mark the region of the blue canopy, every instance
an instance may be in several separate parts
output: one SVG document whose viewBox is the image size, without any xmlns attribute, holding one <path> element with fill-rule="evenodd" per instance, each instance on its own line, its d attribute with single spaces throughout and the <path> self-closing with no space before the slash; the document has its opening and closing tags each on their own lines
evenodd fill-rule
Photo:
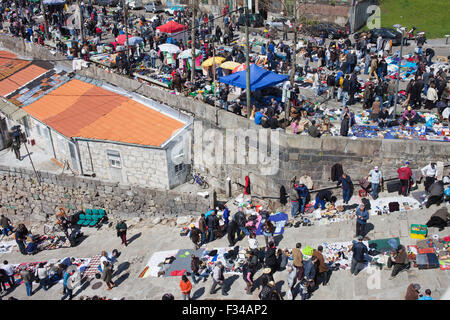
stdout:
<svg viewBox="0 0 450 320">
<path fill-rule="evenodd" d="M 254 64 L 250 64 L 250 90 L 255 91 L 269 87 L 273 86 L 288 79 L 288 75 L 281 75 L 271 71 L 261 68 Z M 219 82 L 225 83 L 234 86 L 242 88 L 246 88 L 246 70 L 235 73 L 224 77 L 219 77 Z"/>
<path fill-rule="evenodd" d="M 65 4 L 65 0 L 44 0 L 43 3 L 45 5 L 56 5 Z"/>
</svg>

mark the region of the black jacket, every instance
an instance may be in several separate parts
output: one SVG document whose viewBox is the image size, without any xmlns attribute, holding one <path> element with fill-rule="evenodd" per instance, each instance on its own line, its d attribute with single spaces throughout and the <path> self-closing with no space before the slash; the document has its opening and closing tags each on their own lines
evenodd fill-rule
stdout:
<svg viewBox="0 0 450 320">
<path fill-rule="evenodd" d="M 268 248 L 265 254 L 265 265 L 268 267 L 275 267 L 277 264 L 276 252 L 276 248 Z"/>
<path fill-rule="evenodd" d="M 233 219 L 239 227 L 244 227 L 247 221 L 244 213 L 240 211 L 239 211 L 234 215 Z"/>
<path fill-rule="evenodd" d="M 331 197 L 332 195 L 331 191 L 327 190 L 322 190 L 317 193 L 317 197 L 321 200 L 325 200 L 327 202 L 331 201 Z"/>
<path fill-rule="evenodd" d="M 206 220 L 207 227 L 210 229 L 215 229 L 218 223 L 218 221 L 217 216 L 211 214 L 211 215 L 208 216 Z"/>
</svg>

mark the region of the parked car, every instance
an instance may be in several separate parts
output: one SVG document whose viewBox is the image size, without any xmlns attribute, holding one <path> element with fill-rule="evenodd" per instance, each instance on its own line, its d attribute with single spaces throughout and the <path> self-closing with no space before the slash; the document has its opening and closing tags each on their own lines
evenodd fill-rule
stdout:
<svg viewBox="0 0 450 320">
<path fill-rule="evenodd" d="M 317 24 L 304 27 L 305 31 L 311 35 L 314 36 L 319 37 L 324 32 L 326 37 L 330 39 L 335 39 L 344 38 L 346 35 L 345 28 L 337 24 L 328 22 L 323 22 L 325 23 L 319 23 Z"/>
<path fill-rule="evenodd" d="M 117 6 L 119 4 L 119 0 L 96 0 L 94 4 L 100 6 Z"/>
<path fill-rule="evenodd" d="M 253 13 L 249 13 L 249 26 L 253 28 L 263 27 L 264 25 L 264 20 L 262 16 L 258 13 L 254 14 Z M 245 14 L 241 14 L 238 20 L 238 24 L 241 26 L 245 26 Z"/>
<path fill-rule="evenodd" d="M 266 21 L 265 25 L 267 29 L 274 28 L 275 28 L 278 30 L 283 31 L 284 26 L 282 25 L 287 24 L 288 28 L 288 32 L 290 32 L 294 31 L 294 26 L 293 19 L 289 18 L 279 17 L 281 18 L 275 18 L 270 21 Z"/>
<path fill-rule="evenodd" d="M 395 45 L 401 45 L 401 37 L 402 37 L 401 33 L 396 30 L 392 28 L 376 28 L 368 31 L 362 31 L 354 34 L 354 40 L 358 40 L 363 32 L 369 33 L 370 31 L 371 36 L 369 39 L 370 43 L 376 43 L 379 34 L 381 34 L 382 38 L 385 40 L 392 40 L 392 44 Z"/>
<path fill-rule="evenodd" d="M 127 5 L 128 3 L 128 8 L 132 10 L 135 10 L 143 8 L 143 5 L 142 0 L 126 0 Z"/>
<path fill-rule="evenodd" d="M 156 1 L 149 1 L 144 7 L 146 12 L 157 13 L 161 13 L 165 11 L 165 8 L 160 2 Z"/>
</svg>

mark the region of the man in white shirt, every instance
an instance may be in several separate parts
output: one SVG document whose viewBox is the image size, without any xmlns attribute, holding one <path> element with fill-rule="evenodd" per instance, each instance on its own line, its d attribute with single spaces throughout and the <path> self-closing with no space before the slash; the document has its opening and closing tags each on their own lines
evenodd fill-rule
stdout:
<svg viewBox="0 0 450 320">
<path fill-rule="evenodd" d="M 382 174 L 377 165 L 376 167 L 375 165 L 374 169 L 369 172 L 369 176 L 366 178 L 368 179 L 370 175 L 370 180 L 372 187 L 372 196 L 374 200 L 378 198 L 378 190 L 379 186 L 382 182 Z"/>
<path fill-rule="evenodd" d="M 0 269 L 6 270 L 5 271 L 8 277 L 8 282 L 11 287 L 14 286 L 15 282 L 14 273 L 15 273 L 13 265 L 9 264 L 7 260 L 5 260 L 1 266 L 0 264 Z"/>
<path fill-rule="evenodd" d="M 213 285 L 210 289 L 210 294 L 214 294 L 216 291 L 216 287 L 219 283 L 221 286 L 221 291 L 223 296 L 227 296 L 228 295 L 225 290 L 224 278 L 223 271 L 224 267 L 222 263 L 219 261 L 213 269 L 212 274 Z"/>
<path fill-rule="evenodd" d="M 429 192 L 429 188 L 435 181 L 437 172 L 436 163 L 433 162 L 429 164 L 421 169 L 422 174 L 425 179 L 424 185 L 427 193 Z"/>
</svg>

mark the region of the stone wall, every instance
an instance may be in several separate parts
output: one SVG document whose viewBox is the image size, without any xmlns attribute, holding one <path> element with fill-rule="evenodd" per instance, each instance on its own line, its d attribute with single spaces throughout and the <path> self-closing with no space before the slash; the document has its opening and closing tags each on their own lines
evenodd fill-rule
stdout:
<svg viewBox="0 0 450 320">
<path fill-rule="evenodd" d="M 15 223 L 25 222 L 30 223 L 50 221 L 54 222 L 54 215 L 58 212 L 58 208 L 63 207 L 71 213 L 75 210 L 83 210 L 91 208 L 104 208 L 108 216 L 115 219 L 122 217 L 126 219 L 135 217 L 146 218 L 154 216 L 163 217 L 174 217 L 178 215 L 198 215 L 208 210 L 211 200 L 198 196 L 194 193 L 184 193 L 155 189 L 128 186 L 115 183 L 103 182 L 96 179 L 76 177 L 39 172 L 41 179 L 40 186 L 32 170 L 12 168 L 5 166 L 0 166 L 0 213 L 5 214 Z"/>
</svg>

